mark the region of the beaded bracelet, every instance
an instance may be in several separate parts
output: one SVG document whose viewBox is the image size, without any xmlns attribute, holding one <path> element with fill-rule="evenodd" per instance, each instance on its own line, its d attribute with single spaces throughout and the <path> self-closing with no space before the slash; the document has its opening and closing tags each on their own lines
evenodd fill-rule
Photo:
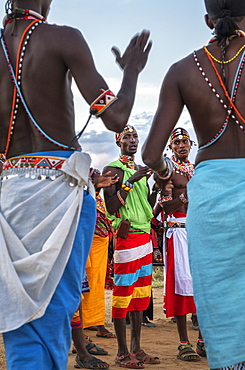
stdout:
<svg viewBox="0 0 245 370">
<path fill-rule="evenodd" d="M 160 193 L 161 191 L 161 189 L 156 187 L 155 184 L 154 184 L 152 188 L 152 193 Z"/>
<path fill-rule="evenodd" d="M 181 193 L 179 196 L 179 200 L 180 198 L 181 202 L 185 204 L 186 203 L 188 203 L 188 199 L 186 197 L 184 193 Z"/>
<path fill-rule="evenodd" d="M 158 203 L 162 208 L 163 204 L 164 203 L 170 201 L 173 199 L 171 196 L 164 196 L 160 199 L 159 199 Z"/>
<path fill-rule="evenodd" d="M 121 187 L 122 189 L 128 192 L 132 191 L 134 189 L 127 186 L 125 185 L 127 184 L 122 184 Z"/>
<path fill-rule="evenodd" d="M 126 204 L 125 200 L 123 199 L 120 193 L 120 190 L 118 190 L 116 194 L 120 202 L 123 206 Z"/>
<path fill-rule="evenodd" d="M 157 173 L 160 179 L 165 180 L 166 180 L 170 179 L 173 173 L 173 166 L 171 161 L 168 157 L 164 157 L 164 158 L 166 165 L 166 169 L 163 171 L 157 171 Z"/>
<path fill-rule="evenodd" d="M 131 183 L 127 180 L 126 179 L 125 184 L 126 186 L 131 188 L 132 190 L 134 186 L 135 185 Z"/>
<path fill-rule="evenodd" d="M 92 114 L 96 116 L 98 118 L 111 104 L 117 100 L 118 100 L 118 97 L 115 96 L 112 91 L 108 90 L 101 89 L 102 93 L 91 103 L 90 108 L 90 114 Z"/>
</svg>

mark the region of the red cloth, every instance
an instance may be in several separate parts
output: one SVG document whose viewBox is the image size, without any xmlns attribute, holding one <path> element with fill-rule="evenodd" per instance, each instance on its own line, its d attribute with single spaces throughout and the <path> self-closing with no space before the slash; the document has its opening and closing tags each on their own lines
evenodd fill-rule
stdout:
<svg viewBox="0 0 245 370">
<path fill-rule="evenodd" d="M 169 239 L 167 239 L 167 254 L 166 258 L 167 260 L 166 283 L 166 291 L 164 299 L 164 306 L 166 310 L 166 317 L 172 317 L 176 315 L 185 315 L 189 313 L 196 313 L 196 308 L 193 296 L 184 296 L 175 294 L 175 286 L 174 263 L 174 253 L 173 236 Z M 175 212 L 174 215 L 176 217 L 185 217 L 186 214 L 179 212 Z"/>
<path fill-rule="evenodd" d="M 114 286 L 112 308 L 112 318 L 125 318 L 127 314 L 127 311 L 144 311 L 149 305 L 151 295 L 152 273 L 151 267 L 152 261 L 152 252 L 149 253 L 147 246 L 150 242 L 150 235 L 146 233 L 129 233 L 127 239 L 117 238 L 116 247 L 116 251 L 131 251 L 132 253 L 127 262 L 114 262 Z M 142 257 L 134 253 L 134 248 L 139 248 L 137 247 L 147 248 L 146 251 L 142 253 Z"/>
</svg>

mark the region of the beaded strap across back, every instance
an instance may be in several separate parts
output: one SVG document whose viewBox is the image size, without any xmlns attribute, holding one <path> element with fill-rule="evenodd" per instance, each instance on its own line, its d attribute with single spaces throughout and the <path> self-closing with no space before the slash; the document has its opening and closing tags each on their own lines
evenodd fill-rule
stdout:
<svg viewBox="0 0 245 370">
<path fill-rule="evenodd" d="M 6 159 L 13 134 L 14 130 L 15 123 L 18 111 L 19 102 L 20 100 L 22 104 L 31 121 L 40 134 L 49 141 L 58 147 L 62 149 L 69 150 L 77 150 L 78 148 L 73 147 L 60 143 L 52 138 L 43 131 L 34 118 L 25 100 L 21 90 L 21 79 L 23 60 L 25 55 L 25 51 L 29 40 L 31 35 L 38 25 L 45 21 L 34 19 L 26 28 L 23 33 L 21 37 L 18 49 L 16 61 L 16 65 L 15 72 L 10 60 L 9 54 L 3 32 L 3 28 L 1 31 L 1 43 L 8 66 L 9 72 L 14 85 L 10 119 L 7 140 L 4 153 L 1 153 L 1 157 L 0 160 L 3 161 Z"/>
<path fill-rule="evenodd" d="M 205 144 L 199 147 L 198 151 L 199 151 L 211 145 L 217 141 L 222 135 L 225 131 L 227 127 L 230 118 L 232 118 L 242 131 L 245 133 L 245 129 L 241 122 L 237 118 L 233 112 L 234 111 L 241 121 L 245 124 L 245 120 L 240 113 L 235 105 L 235 101 L 239 85 L 241 78 L 241 76 L 245 62 L 245 51 L 243 51 L 237 70 L 236 76 L 234 80 L 231 96 L 229 94 L 214 64 L 212 59 L 209 54 L 204 50 L 215 72 L 221 86 L 229 102 L 229 107 L 220 96 L 217 91 L 209 80 L 206 74 L 203 70 L 195 52 L 193 53 L 196 64 L 198 68 L 211 90 L 227 112 L 226 118 L 221 128 L 215 136 Z"/>
</svg>

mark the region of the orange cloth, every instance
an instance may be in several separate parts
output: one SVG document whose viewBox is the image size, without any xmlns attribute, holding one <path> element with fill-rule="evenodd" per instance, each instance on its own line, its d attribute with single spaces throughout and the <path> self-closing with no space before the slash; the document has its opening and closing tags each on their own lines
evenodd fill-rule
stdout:
<svg viewBox="0 0 245 370">
<path fill-rule="evenodd" d="M 104 325 L 105 321 L 105 305 L 104 290 L 106 273 L 108 254 L 108 244 L 109 238 L 96 235 L 95 234 L 86 267 L 86 273 L 88 277 L 88 281 L 90 292 L 83 293 L 82 298 L 82 308 L 83 324 L 84 328 L 92 326 Z"/>
</svg>

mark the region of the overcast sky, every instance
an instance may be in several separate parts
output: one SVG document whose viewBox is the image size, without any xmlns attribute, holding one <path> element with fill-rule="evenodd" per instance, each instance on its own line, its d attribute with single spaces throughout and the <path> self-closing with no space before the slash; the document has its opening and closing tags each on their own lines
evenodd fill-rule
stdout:
<svg viewBox="0 0 245 370">
<path fill-rule="evenodd" d="M 91 49 L 97 68 L 107 82 L 111 90 L 116 94 L 120 87 L 122 72 L 114 61 L 114 56 L 110 50 L 113 45 L 118 46 L 123 52 L 132 36 L 144 29 L 150 30 L 153 44 L 147 65 L 140 75 L 138 82 L 136 100 L 129 122 L 139 130 L 140 144 L 142 144 L 149 130 L 153 115 L 156 110 L 160 88 L 163 78 L 171 64 L 207 43 L 211 36 L 211 32 L 205 24 L 204 19 L 205 10 L 203 0 L 177 0 L 173 1 L 159 0 L 53 0 L 48 20 L 50 23 L 63 24 L 78 28 L 82 33 Z M 119 153 L 118 147 L 115 145 L 114 134 L 105 130 L 103 123 L 100 119 L 93 119 L 86 130 L 81 141 L 83 149 L 91 154 L 93 166 L 101 169 L 112 160 L 116 159 Z M 89 107 L 83 100 L 75 86 L 73 87 L 76 113 L 76 129 L 80 131 L 88 117 Z M 187 112 L 184 112 L 178 124 L 189 129 L 193 140 L 195 138 Z M 192 150 L 191 160 L 194 160 L 196 149 Z M 4 6 L 3 4 L 0 15 L 4 17 Z M 139 147 L 137 161 L 141 161 Z"/>
</svg>

